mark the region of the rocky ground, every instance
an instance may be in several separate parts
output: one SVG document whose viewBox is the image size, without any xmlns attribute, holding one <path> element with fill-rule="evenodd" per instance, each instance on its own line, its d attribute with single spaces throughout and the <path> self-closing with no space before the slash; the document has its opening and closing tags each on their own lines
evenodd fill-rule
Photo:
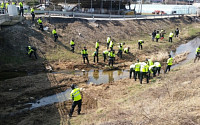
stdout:
<svg viewBox="0 0 200 125">
<path fill-rule="evenodd" d="M 198 68 L 199 64 L 194 65 L 190 63 L 181 67 L 178 67 L 168 74 L 157 77 L 151 80 L 150 84 L 145 83 L 142 85 L 127 78 L 122 80 L 101 85 L 86 85 L 88 78 L 71 74 L 60 74 L 48 73 L 47 66 L 51 66 L 54 71 L 65 70 L 83 69 L 87 70 L 92 69 L 104 69 L 106 64 L 102 60 L 102 56 L 100 56 L 100 63 L 96 64 L 92 63 L 92 54 L 96 40 L 100 40 L 100 52 L 105 50 L 107 35 L 111 35 L 115 41 L 115 48 L 117 51 L 117 42 L 126 42 L 125 47 L 131 47 L 130 54 L 124 55 L 122 60 L 116 58 L 115 68 L 121 69 L 128 68 L 131 63 L 137 58 L 143 61 L 146 57 L 165 62 L 169 51 L 174 49 L 179 45 L 199 35 L 199 23 L 197 23 L 190 16 L 177 19 L 147 20 L 117 21 L 100 21 L 90 22 L 86 20 L 76 19 L 44 18 L 44 26 L 50 28 L 46 31 L 42 32 L 27 19 L 21 24 L 2 28 L 0 40 L 0 50 L 1 54 L 0 63 L 0 69 L 3 73 L 12 71 L 15 72 L 24 72 L 29 74 L 20 77 L 12 78 L 0 81 L 0 103 L 1 117 L 0 124 L 17 124 L 22 125 L 33 124 L 103 124 L 101 125 L 119 124 L 199 124 L 198 103 L 197 105 L 199 91 L 198 86 Z M 67 101 L 38 108 L 31 110 L 22 111 L 20 110 L 27 107 L 26 103 L 35 101 L 40 98 L 65 91 L 72 83 L 76 84 L 83 88 L 83 115 L 77 116 L 75 112 L 71 120 L 67 116 L 71 105 L 71 101 Z M 177 27 L 179 27 L 181 33 L 179 38 L 174 39 L 173 44 L 167 42 L 167 37 L 158 43 L 152 42 L 149 34 L 155 29 L 165 29 L 168 37 L 168 32 Z M 24 48 L 29 45 L 37 47 L 38 60 L 28 58 Z M 87 46 L 89 53 L 90 65 L 82 64 L 80 51 L 83 46 Z M 58 42 L 54 42 L 50 31 L 56 26 L 59 37 Z M 71 53 L 69 44 L 70 38 L 74 38 L 76 44 L 75 53 Z M 142 38 L 145 42 L 143 51 L 137 49 L 137 40 Z M 183 60 L 188 53 L 184 53 L 175 60 L 178 62 Z"/>
</svg>

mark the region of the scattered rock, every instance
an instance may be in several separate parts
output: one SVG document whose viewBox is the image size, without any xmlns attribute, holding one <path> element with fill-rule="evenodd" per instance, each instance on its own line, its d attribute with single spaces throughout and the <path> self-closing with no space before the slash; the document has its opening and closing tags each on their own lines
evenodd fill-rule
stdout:
<svg viewBox="0 0 200 125">
<path fill-rule="evenodd" d="M 182 85 L 187 85 L 193 83 L 190 81 L 186 81 L 182 83 L 180 84 Z"/>
<path fill-rule="evenodd" d="M 9 89 L 9 91 L 12 91 L 14 89 Z"/>
</svg>

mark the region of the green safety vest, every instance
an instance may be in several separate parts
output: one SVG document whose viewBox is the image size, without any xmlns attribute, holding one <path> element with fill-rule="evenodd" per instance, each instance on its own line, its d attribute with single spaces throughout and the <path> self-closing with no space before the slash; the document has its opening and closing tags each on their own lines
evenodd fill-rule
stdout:
<svg viewBox="0 0 200 125">
<path fill-rule="evenodd" d="M 8 7 L 9 3 L 6 3 L 6 10 Z"/>
<path fill-rule="evenodd" d="M 12 2 L 12 5 L 15 5 L 15 2 Z"/>
<path fill-rule="evenodd" d="M 71 97 L 73 100 L 74 101 L 78 101 L 82 99 L 81 96 L 80 89 L 78 88 L 74 88 L 76 89 L 73 89 L 71 93 L 70 92 Z"/>
<path fill-rule="evenodd" d="M 156 35 L 156 39 L 157 37 L 159 40 L 160 36 L 160 33 L 157 33 Z"/>
<path fill-rule="evenodd" d="M 113 41 L 110 41 L 110 43 L 109 47 L 113 47 Z"/>
<path fill-rule="evenodd" d="M 35 9 L 31 8 L 31 13 L 35 11 L 33 10 Z"/>
<path fill-rule="evenodd" d="M 43 20 L 39 19 L 37 20 L 38 24 L 41 24 L 43 22 L 41 21 Z"/>
<path fill-rule="evenodd" d="M 85 49 L 81 51 L 81 54 L 84 55 L 88 54 L 87 49 L 86 51 Z"/>
<path fill-rule="evenodd" d="M 20 8 L 23 7 L 23 3 L 21 1 L 19 4 Z"/>
<path fill-rule="evenodd" d="M 148 60 L 148 64 L 149 66 L 153 65 L 153 61 L 149 59 Z"/>
<path fill-rule="evenodd" d="M 143 40 L 138 40 L 138 43 L 140 43 L 140 45 L 143 45 Z"/>
<path fill-rule="evenodd" d="M 156 62 L 153 64 L 157 67 L 161 67 L 161 66 L 160 62 Z"/>
<path fill-rule="evenodd" d="M 110 51 L 107 50 L 103 51 L 103 54 L 108 54 L 109 52 Z"/>
<path fill-rule="evenodd" d="M 111 40 L 109 36 L 107 39 L 107 43 L 110 43 L 110 39 Z"/>
<path fill-rule="evenodd" d="M 140 71 L 140 65 L 141 67 L 140 63 L 135 63 L 135 71 Z"/>
<path fill-rule="evenodd" d="M 70 42 L 70 45 L 75 45 L 74 41 L 72 39 Z"/>
<path fill-rule="evenodd" d="M 173 61 L 173 58 L 169 58 L 167 61 L 168 66 L 169 65 L 172 65 Z"/>
<path fill-rule="evenodd" d="M 100 43 L 96 42 L 95 48 L 99 48 L 99 44 Z"/>
<path fill-rule="evenodd" d="M 32 46 L 28 46 L 28 50 L 29 48 L 28 53 L 29 54 L 34 51 L 31 47 Z"/>
<path fill-rule="evenodd" d="M 4 3 L 2 1 L 1 5 L 1 8 L 4 8 Z"/>
<path fill-rule="evenodd" d="M 114 55 L 113 51 L 110 51 L 108 54 L 109 57 L 115 57 L 115 53 Z"/>
<path fill-rule="evenodd" d="M 173 37 L 174 33 L 173 35 L 172 31 L 169 35 L 169 37 Z"/>
<path fill-rule="evenodd" d="M 200 48 L 198 48 L 197 47 L 196 52 L 200 53 Z"/>
<path fill-rule="evenodd" d="M 140 70 L 140 72 L 146 72 L 146 67 L 145 66 L 147 65 L 141 65 Z"/>
<path fill-rule="evenodd" d="M 57 33 L 55 29 L 53 29 L 52 32 L 53 35 Z"/>
</svg>

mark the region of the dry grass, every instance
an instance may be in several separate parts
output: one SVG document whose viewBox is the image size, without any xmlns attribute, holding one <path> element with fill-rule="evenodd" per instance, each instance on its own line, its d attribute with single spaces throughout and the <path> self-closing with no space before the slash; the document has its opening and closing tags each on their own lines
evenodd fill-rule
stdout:
<svg viewBox="0 0 200 125">
<path fill-rule="evenodd" d="M 170 73 L 164 76 L 164 75 L 153 80 L 151 80 L 151 84 L 145 84 L 141 85 L 137 82 L 133 82 L 133 80 L 126 79 L 113 83 L 106 85 L 95 87 L 91 87 L 87 90 L 86 88 L 87 93 L 93 94 L 98 100 L 98 108 L 92 111 L 88 110 L 84 116 L 76 117 L 70 120 L 72 124 L 90 125 L 95 124 L 99 125 L 122 124 L 136 124 L 144 125 L 148 124 L 157 125 L 155 124 L 167 125 L 171 124 L 176 125 L 180 124 L 189 125 L 195 125 L 200 124 L 200 104 L 198 103 L 200 100 L 199 96 L 200 92 L 199 88 L 200 74 L 198 67 L 200 66 L 200 64 L 193 65 L 193 62 L 188 64 L 171 71 Z"/>
</svg>

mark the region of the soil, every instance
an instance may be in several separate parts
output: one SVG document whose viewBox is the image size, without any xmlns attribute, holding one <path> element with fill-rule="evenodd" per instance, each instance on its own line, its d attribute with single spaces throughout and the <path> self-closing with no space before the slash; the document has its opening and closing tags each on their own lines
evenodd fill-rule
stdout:
<svg viewBox="0 0 200 125">
<path fill-rule="evenodd" d="M 34 125 L 43 124 L 100 124 L 104 125 L 115 124 L 158 124 L 168 116 L 164 115 L 158 119 L 155 118 L 159 114 L 146 116 L 146 114 L 138 113 L 140 109 L 141 112 L 148 113 L 154 109 L 158 112 L 164 107 L 160 108 L 145 107 L 143 104 L 146 98 L 150 102 L 161 97 L 171 104 L 171 100 L 177 100 L 185 99 L 185 96 L 191 97 L 191 95 L 185 95 L 185 89 L 182 93 L 178 90 L 174 91 L 168 90 L 166 83 L 171 77 L 170 86 L 172 82 L 181 83 L 186 80 L 190 82 L 194 74 L 198 75 L 198 70 L 194 67 L 187 71 L 188 66 L 181 71 L 179 68 L 177 71 L 183 72 L 191 72 L 190 77 L 183 73 L 178 75 L 175 70 L 170 74 L 160 76 L 151 80 L 151 85 L 139 85 L 138 81 L 134 82 L 128 78 L 102 85 L 85 84 L 88 79 L 81 76 L 77 76 L 69 74 L 59 74 L 49 73 L 46 67 L 51 66 L 54 71 L 59 70 L 83 69 L 87 70 L 92 69 L 105 69 L 106 63 L 100 61 L 99 64 L 92 63 L 92 54 L 96 40 L 100 40 L 100 52 L 106 49 L 106 37 L 110 34 L 116 43 L 125 42 L 125 46 L 131 46 L 130 54 L 124 55 L 122 60 L 117 57 L 114 69 L 121 69 L 129 67 L 133 60 L 139 58 L 142 60 L 153 55 L 157 56 L 156 60 L 165 61 L 169 51 L 175 48 L 179 45 L 199 35 L 198 32 L 191 35 L 189 33 L 190 28 L 199 28 L 199 24 L 194 22 L 193 18 L 189 17 L 183 17 L 178 19 L 172 18 L 168 19 L 146 20 L 114 21 L 89 21 L 81 19 L 51 18 L 44 18 L 44 26 L 50 28 L 46 31 L 42 32 L 27 19 L 22 23 L 12 26 L 2 27 L 1 33 L 0 44 L 1 59 L 0 60 L 0 71 L 8 72 L 13 71 L 23 71 L 33 74 L 0 81 L 0 124 Z M 84 89 L 82 90 L 83 100 L 82 115 L 77 116 L 75 112 L 71 120 L 67 115 L 71 106 L 71 101 L 67 101 L 53 104 L 31 110 L 20 111 L 27 106 L 27 102 L 34 102 L 38 99 L 64 91 L 73 83 Z M 168 44 L 166 39 L 157 43 L 151 41 L 150 35 L 153 29 L 165 29 L 169 31 L 175 27 L 180 27 L 181 34 L 179 38 L 175 39 L 174 44 Z M 79 51 L 86 45 L 89 52 L 90 65 L 82 64 L 82 58 Z M 37 50 L 38 59 L 31 58 L 27 57 L 25 47 L 29 45 L 35 46 Z M 185 119 L 185 115 L 178 121 L 177 117 L 174 119 L 180 123 L 186 124 L 192 119 L 195 113 L 197 113 L 195 108 L 195 112 L 190 112 L 191 119 Z M 57 42 L 54 42 L 51 30 L 56 26 L 59 37 Z M 144 37 L 144 47 L 142 51 L 137 49 L 137 40 Z M 75 53 L 71 53 L 69 42 L 74 37 L 76 46 Z M 198 119 L 196 114 L 194 123 L 199 123 Z M 134 110 L 129 106 L 134 104 L 134 108 L 139 110 Z M 157 57 L 163 53 L 162 59 Z M 135 119 L 130 116 L 136 114 Z M 168 118 L 173 120 L 173 115 Z M 177 60 L 183 60 L 179 56 Z M 192 81 L 199 81 L 196 78 Z M 131 91 L 132 96 L 128 96 Z M 169 100 L 167 95 L 170 94 Z M 165 123 L 169 123 L 168 119 Z M 102 60 L 102 55 L 99 59 Z M 171 93 L 174 97 L 171 98 Z M 155 102 L 150 105 L 153 106 Z M 141 94 L 142 96 L 138 98 Z"/>
</svg>

